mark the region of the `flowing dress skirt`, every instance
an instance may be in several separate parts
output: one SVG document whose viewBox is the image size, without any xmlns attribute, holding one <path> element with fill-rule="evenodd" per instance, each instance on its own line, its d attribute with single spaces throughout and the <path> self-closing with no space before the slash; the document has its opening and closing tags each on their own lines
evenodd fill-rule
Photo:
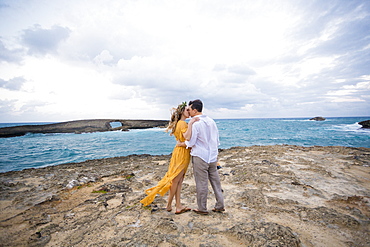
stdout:
<svg viewBox="0 0 370 247">
<path fill-rule="evenodd" d="M 140 201 L 144 206 L 146 206 L 153 202 L 157 194 L 164 196 L 171 187 L 173 178 L 176 178 L 179 173 L 184 169 L 184 176 L 187 170 L 190 160 L 190 149 L 186 149 L 185 147 L 180 147 L 176 146 L 173 150 L 168 170 L 164 177 L 158 182 L 157 186 L 144 190 L 147 195 L 145 198 Z M 187 124 L 183 121 L 179 121 L 176 127 L 176 130 L 174 134 L 177 140 L 185 141 L 182 135 L 187 129 Z"/>
</svg>

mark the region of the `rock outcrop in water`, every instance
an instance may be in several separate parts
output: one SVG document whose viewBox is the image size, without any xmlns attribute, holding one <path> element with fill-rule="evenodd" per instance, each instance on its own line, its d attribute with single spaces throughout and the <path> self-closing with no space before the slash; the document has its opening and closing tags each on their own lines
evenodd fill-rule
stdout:
<svg viewBox="0 0 370 247">
<path fill-rule="evenodd" d="M 37 125 L 26 125 L 10 127 L 0 128 L 0 137 L 11 137 L 20 136 L 24 135 L 28 133 L 74 133 L 97 132 L 112 131 L 119 130 L 138 129 L 158 127 L 164 127 L 168 124 L 168 120 L 137 120 L 103 119 L 93 119 L 89 120 L 80 120 L 65 122 L 51 124 Z M 110 123 L 118 123 L 122 125 L 117 127 L 112 127 Z"/>
<path fill-rule="evenodd" d="M 161 209 L 166 206 L 167 195 L 163 198 L 158 196 L 150 207 L 143 207 L 139 202 L 145 195 L 143 190 L 157 184 L 167 170 L 170 156 L 132 155 L 124 157 L 109 158 L 28 170 L 0 173 L 0 236 L 1 246 L 195 246 L 292 246 L 308 247 L 325 246 L 331 247 L 344 246 L 370 246 L 370 148 L 332 147 L 304 147 L 288 145 L 271 146 L 234 147 L 220 152 L 219 161 L 222 168 L 219 172 L 225 197 L 226 213 L 217 213 L 210 211 L 210 215 L 204 216 L 189 212 L 178 215 Z M 195 185 L 191 167 L 190 166 L 183 184 L 182 197 L 183 204 L 196 209 Z M 214 197 L 210 189 L 208 204 L 210 210 L 214 204 Z"/>
<path fill-rule="evenodd" d="M 359 122 L 360 125 L 362 125 L 362 128 L 370 128 L 370 120 L 367 120 Z"/>
<path fill-rule="evenodd" d="M 310 119 L 308 120 L 319 121 L 323 121 L 327 120 L 323 117 L 320 116 L 316 117 Z"/>
</svg>

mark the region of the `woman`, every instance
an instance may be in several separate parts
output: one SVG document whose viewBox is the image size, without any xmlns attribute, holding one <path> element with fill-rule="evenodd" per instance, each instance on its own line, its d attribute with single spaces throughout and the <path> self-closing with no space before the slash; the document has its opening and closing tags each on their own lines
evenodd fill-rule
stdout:
<svg viewBox="0 0 370 247">
<path fill-rule="evenodd" d="M 172 211 L 172 203 L 174 196 L 176 200 L 176 209 L 175 214 L 179 214 L 192 210 L 189 208 L 181 206 L 180 198 L 182 183 L 190 161 L 190 149 L 187 149 L 184 143 L 186 139 L 190 139 L 191 135 L 191 127 L 194 122 L 200 120 L 196 118 L 189 120 L 189 126 L 185 121 L 189 116 L 185 101 L 176 108 L 173 108 L 171 119 L 165 132 L 171 131 L 170 135 L 174 135 L 177 141 L 177 145 L 174 147 L 168 170 L 162 180 L 158 182 L 157 186 L 145 190 L 147 197 L 140 201 L 145 206 L 146 206 L 153 202 L 157 193 L 163 196 L 169 191 L 168 203 L 166 209 L 168 212 Z"/>
</svg>

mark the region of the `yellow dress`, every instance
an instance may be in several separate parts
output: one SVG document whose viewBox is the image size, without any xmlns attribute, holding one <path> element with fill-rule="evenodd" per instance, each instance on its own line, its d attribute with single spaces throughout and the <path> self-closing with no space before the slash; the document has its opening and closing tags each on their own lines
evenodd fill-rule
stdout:
<svg viewBox="0 0 370 247">
<path fill-rule="evenodd" d="M 183 169 L 185 175 L 190 161 L 190 149 L 186 149 L 186 147 L 179 147 L 175 146 L 173 150 L 172 155 L 167 173 L 165 175 L 162 180 L 158 182 L 157 186 L 144 190 L 147 195 L 145 198 L 140 201 L 144 206 L 146 206 L 153 202 L 157 193 L 163 197 L 170 188 L 172 184 L 172 180 L 177 177 L 177 176 Z M 180 120 L 177 123 L 174 135 L 176 139 L 181 142 L 185 141 L 183 135 L 187 130 L 188 126 L 185 121 Z"/>
</svg>

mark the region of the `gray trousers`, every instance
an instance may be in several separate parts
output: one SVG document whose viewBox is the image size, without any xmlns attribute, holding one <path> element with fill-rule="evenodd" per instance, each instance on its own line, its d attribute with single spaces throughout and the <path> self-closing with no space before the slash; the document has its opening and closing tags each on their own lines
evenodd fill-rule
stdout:
<svg viewBox="0 0 370 247">
<path fill-rule="evenodd" d="M 222 192 L 221 184 L 219 176 L 217 169 L 217 162 L 209 163 L 205 162 L 200 158 L 196 156 L 192 156 L 193 169 L 196 185 L 197 198 L 198 210 L 203 211 L 207 211 L 208 182 L 209 180 L 214 192 L 216 200 L 215 209 L 224 209 L 224 198 Z"/>
</svg>

